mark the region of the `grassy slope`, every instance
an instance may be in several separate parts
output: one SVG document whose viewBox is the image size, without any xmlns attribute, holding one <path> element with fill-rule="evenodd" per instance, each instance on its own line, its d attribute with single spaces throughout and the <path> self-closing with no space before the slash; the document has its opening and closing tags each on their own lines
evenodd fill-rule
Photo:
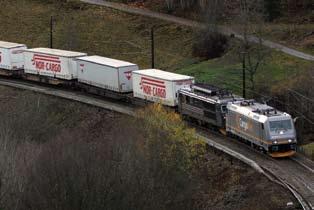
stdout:
<svg viewBox="0 0 314 210">
<path fill-rule="evenodd" d="M 198 81 L 210 82 L 220 86 L 224 85 L 237 93 L 241 93 L 242 75 L 242 64 L 236 49 L 237 42 L 226 55 L 220 58 L 202 62 L 192 56 L 193 31 L 189 28 L 167 23 L 162 21 L 128 14 L 106 8 L 88 5 L 67 4 L 62 6 L 56 3 L 50 4 L 34 0 L 1 1 L 0 20 L 0 27 L 6 30 L 0 30 L 0 40 L 4 40 L 25 43 L 30 47 L 49 46 L 49 23 L 51 15 L 55 16 L 56 21 L 54 25 L 54 48 L 69 49 L 126 60 L 139 64 L 142 69 L 150 67 L 150 26 L 156 26 L 155 32 L 156 42 L 156 67 L 170 71 L 174 71 L 195 76 Z M 308 62 L 288 56 L 276 51 L 272 51 L 265 62 L 261 66 L 257 74 L 257 89 L 262 90 L 264 94 L 269 94 L 267 90 L 277 86 L 285 79 L 312 67 L 314 62 Z"/>
<path fill-rule="evenodd" d="M 264 25 L 262 28 L 263 34 L 262 33 L 263 38 L 271 40 L 282 44 L 291 48 L 296 49 L 309 54 L 314 55 L 314 25 L 313 23 L 303 24 L 295 24 L 275 23 L 269 23 Z"/>
<path fill-rule="evenodd" d="M 314 15 L 308 10 L 307 12 L 300 14 L 295 15 L 292 18 L 290 14 L 283 14 L 281 18 L 277 19 L 273 22 L 269 23 L 264 23 L 260 25 L 255 25 L 253 24 L 249 27 L 253 35 L 257 28 L 261 28 L 263 38 L 264 38 L 280 43 L 295 49 L 314 55 L 314 26 L 313 21 Z M 229 1 L 225 9 L 225 12 L 222 16 L 220 23 L 239 31 L 239 27 L 234 25 L 239 24 L 239 18 L 238 13 L 239 1 Z M 166 6 L 165 1 L 155 0 L 149 1 L 140 1 L 130 2 L 129 5 L 146 8 L 159 12 L 164 13 L 169 13 Z M 178 7 L 173 10 L 175 11 L 170 12 L 173 15 L 195 20 L 200 21 L 204 21 L 204 19 L 199 11 L 183 10 L 179 7 Z M 126 2 L 121 0 L 110 0 L 117 2 Z M 283 11 L 285 13 L 288 11 Z"/>
<path fill-rule="evenodd" d="M 153 25 L 156 26 L 155 34 L 156 38 L 156 63 L 158 68 L 174 68 L 192 59 L 191 53 L 191 45 L 192 31 L 187 28 L 159 21 L 132 15 L 109 9 L 90 5 L 85 5 L 80 9 L 75 7 L 78 5 L 70 6 L 61 6 L 56 3 L 52 4 L 43 3 L 39 1 L 23 0 L 1 1 L 0 22 L 1 28 L 6 30 L 0 30 L 0 40 L 4 40 L 16 42 L 25 43 L 30 47 L 49 46 L 49 23 L 51 15 L 55 16 L 56 20 L 54 28 L 54 48 L 68 49 L 86 52 L 90 54 L 97 54 L 110 57 L 127 60 L 139 64 L 141 68 L 146 68 L 150 67 L 150 29 Z"/>
<path fill-rule="evenodd" d="M 198 81 L 203 81 L 212 83 L 219 85 L 224 84 L 225 87 L 240 93 L 242 85 L 242 63 L 240 58 L 236 50 L 232 49 L 227 54 L 220 58 L 214 59 L 193 64 L 177 70 L 177 72 L 187 74 L 194 75 Z M 306 69 L 309 69 L 314 63 L 292 57 L 279 52 L 273 51 L 269 51 L 269 54 L 263 62 L 257 72 L 256 76 L 257 88 L 260 89 L 274 87 L 278 84 L 283 80 L 289 77 L 297 74 L 301 72 Z"/>
<path fill-rule="evenodd" d="M 279 21 L 275 23 L 267 23 L 251 24 L 248 29 L 252 35 L 260 34 L 262 38 L 276 42 L 288 47 L 307 53 L 314 55 L 314 23 L 287 23 Z M 236 31 L 241 32 L 241 25 L 234 21 L 232 21 L 224 24 L 226 25 L 224 26 L 233 28 Z"/>
<path fill-rule="evenodd" d="M 150 29 L 152 25 L 156 26 L 155 34 L 156 38 L 156 67 L 170 71 L 174 70 L 178 72 L 195 76 L 197 80 L 215 83 L 220 85 L 222 82 L 227 87 L 237 92 L 241 90 L 241 62 L 236 50 L 232 50 L 226 55 L 221 58 L 211 60 L 199 63 L 193 64 L 199 60 L 191 55 L 193 39 L 193 31 L 189 28 L 163 22 L 158 20 L 140 17 L 105 8 L 95 6 L 87 5 L 68 4 L 64 6 L 53 4 L 41 3 L 40 1 L 24 0 L 15 0 L 1 3 L 3 8 L 0 12 L 0 26 L 6 30 L 0 30 L 0 40 L 5 40 L 26 43 L 29 47 L 49 46 L 49 23 L 51 15 L 55 16 L 56 20 L 54 27 L 54 48 L 68 49 L 86 52 L 90 54 L 96 54 L 130 61 L 139 64 L 141 68 L 150 68 Z M 278 52 L 273 52 L 263 64 L 259 70 L 257 77 L 257 81 L 263 89 L 266 80 L 268 85 L 273 85 L 290 75 L 308 68 L 312 63 L 290 57 Z"/>
</svg>

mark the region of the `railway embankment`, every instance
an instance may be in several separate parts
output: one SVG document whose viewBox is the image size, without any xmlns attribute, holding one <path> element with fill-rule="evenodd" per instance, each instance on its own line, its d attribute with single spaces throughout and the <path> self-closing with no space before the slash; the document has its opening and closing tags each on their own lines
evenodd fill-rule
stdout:
<svg viewBox="0 0 314 210">
<path fill-rule="evenodd" d="M 215 149 L 214 150 L 210 149 L 207 155 L 208 162 L 206 164 L 212 172 L 206 171 L 207 177 L 204 183 L 211 184 L 205 188 L 213 190 L 203 198 L 207 201 L 207 205 L 212 205 L 212 208 L 218 207 L 228 209 L 247 209 L 249 205 L 252 208 L 252 203 L 261 203 L 257 201 L 261 195 L 265 200 L 266 193 L 268 196 L 275 192 L 277 192 L 273 195 L 282 195 L 284 197 L 271 197 L 270 202 L 265 206 L 269 209 L 277 209 L 276 205 L 280 203 L 278 208 L 286 207 L 286 202 L 289 202 L 294 199 L 290 193 L 283 187 L 274 183 L 269 180 L 259 172 L 252 169 L 241 162 Z M 45 94 L 58 96 L 59 97 L 64 97 L 71 100 L 76 100 L 96 107 L 102 104 L 100 108 L 105 108 L 119 112 L 120 109 L 127 110 L 122 107 L 126 107 L 115 103 L 101 100 L 79 94 L 53 89 L 46 87 L 39 87 L 36 85 L 25 84 L 17 82 L 13 84 L 9 82 L 1 81 L 1 85 L 7 85 L 19 88 L 27 89 Z M 232 182 L 226 185 L 222 184 L 229 178 L 233 180 Z M 45 101 L 42 96 L 40 100 L 34 100 L 40 104 L 40 101 Z M 114 121 L 114 117 L 109 114 L 110 121 Z M 265 207 L 256 206 L 255 209 L 265 209 Z M 83 110 L 93 110 L 93 107 Z M 210 176 L 211 172 L 215 174 L 215 176 Z M 6 88 L 3 92 L 8 92 Z M 90 132 L 93 136 L 95 132 Z M 292 201 L 296 206 L 296 201 Z M 251 164 L 255 165 L 253 160 Z M 244 203 L 240 202 L 239 204 L 238 201 L 243 201 Z M 99 112 L 98 108 L 94 108 Z M 235 167 L 235 171 L 233 171 L 233 167 Z M 133 110 L 128 110 L 133 113 Z M 242 186 L 247 184 L 247 187 Z M 94 127 L 99 128 L 98 125 Z M 279 194 L 277 190 L 281 191 Z M 236 200 L 237 202 L 232 202 Z"/>
</svg>

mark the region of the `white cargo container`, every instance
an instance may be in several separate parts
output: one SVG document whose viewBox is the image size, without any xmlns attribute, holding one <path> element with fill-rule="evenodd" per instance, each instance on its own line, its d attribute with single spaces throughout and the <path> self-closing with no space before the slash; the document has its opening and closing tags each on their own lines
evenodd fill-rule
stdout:
<svg viewBox="0 0 314 210">
<path fill-rule="evenodd" d="M 0 67 L 1 69 L 12 70 L 16 70 L 23 69 L 24 65 L 23 50 L 27 49 L 26 45 L 22 44 L 13 43 L 9 42 L 0 41 Z"/>
<path fill-rule="evenodd" d="M 32 49 L 28 49 L 24 51 L 24 59 L 25 65 L 24 67 L 25 73 L 41 75 L 45 76 L 58 78 L 66 80 L 71 80 L 77 78 L 77 63 L 76 58 L 82 57 L 88 55 L 85 53 L 77 52 L 61 50 L 57 49 L 41 48 L 36 48 Z"/>
<path fill-rule="evenodd" d="M 178 103 L 178 90 L 182 88 L 189 88 L 194 82 L 194 78 L 190 76 L 182 75 L 164 71 L 156 69 L 148 69 L 146 70 L 133 71 L 133 91 L 134 97 L 144 99 L 150 101 L 156 102 L 160 102 L 165 105 L 172 106 L 176 106 Z"/>
<path fill-rule="evenodd" d="M 132 92 L 132 71 L 138 70 L 138 65 L 131 63 L 119 60 L 98 56 L 88 56 L 77 59 L 78 63 L 78 81 L 86 84 L 117 92 Z"/>
</svg>

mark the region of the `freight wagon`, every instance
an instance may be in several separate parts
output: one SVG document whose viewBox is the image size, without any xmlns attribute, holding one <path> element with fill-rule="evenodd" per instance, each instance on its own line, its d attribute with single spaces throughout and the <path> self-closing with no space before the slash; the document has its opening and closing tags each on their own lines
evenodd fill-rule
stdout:
<svg viewBox="0 0 314 210">
<path fill-rule="evenodd" d="M 190 76 L 182 75 L 164 71 L 156 69 L 148 69 L 144 70 L 133 71 L 133 91 L 134 97 L 144 99 L 153 102 L 159 102 L 165 105 L 169 106 L 174 107 L 178 105 L 178 90 L 188 88 L 194 83 L 194 78 Z"/>
<path fill-rule="evenodd" d="M 0 74 L 3 75 L 12 75 L 19 74 L 24 67 L 24 63 L 23 50 L 27 49 L 26 45 L 22 44 L 8 42 L 0 41 L 0 70 L 1 68 Z"/>
<path fill-rule="evenodd" d="M 194 84 L 194 77 L 177 74 L 155 69 L 139 70 L 137 65 L 131 63 L 98 56 L 89 56 L 85 53 L 43 48 L 27 49 L 25 45 L 5 42 L 0 42 L 0 72 L 20 72 L 20 76 L 24 79 L 57 85 L 72 85 L 80 90 L 117 99 L 123 99 L 130 104 L 142 105 L 154 102 L 158 102 L 178 110 L 181 115 L 185 116 L 189 119 L 193 118 L 207 126 L 218 128 L 225 133 L 244 140 L 253 146 L 269 154 L 273 157 L 283 157 L 292 156 L 296 150 L 296 132 L 290 115 L 276 110 L 268 105 L 256 103 L 252 100 L 245 100 L 227 91 L 208 84 Z M 6 74 L 10 76 L 15 74 Z"/>
<path fill-rule="evenodd" d="M 27 79 L 39 81 L 45 80 L 45 82 L 54 83 L 66 83 L 66 81 L 77 79 L 77 63 L 76 58 L 82 57 L 88 55 L 85 53 L 77 52 L 45 48 L 36 48 L 24 50 L 24 70 L 26 74 Z"/>
<path fill-rule="evenodd" d="M 132 80 L 132 72 L 139 69 L 138 65 L 124 61 L 109 58 L 98 56 L 87 56 L 76 59 L 78 63 L 77 67 L 78 77 L 78 81 L 85 85 L 81 86 L 90 91 L 95 87 L 97 87 L 97 91 L 106 90 L 121 93 L 129 93 L 133 91 Z M 104 93 L 101 95 L 105 95 L 105 91 Z"/>
</svg>

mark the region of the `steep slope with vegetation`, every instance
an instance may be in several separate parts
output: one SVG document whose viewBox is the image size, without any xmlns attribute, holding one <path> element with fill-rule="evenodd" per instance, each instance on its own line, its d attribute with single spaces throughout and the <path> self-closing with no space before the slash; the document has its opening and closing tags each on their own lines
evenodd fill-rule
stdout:
<svg viewBox="0 0 314 210">
<path fill-rule="evenodd" d="M 263 32 L 263 37 L 276 41 L 281 43 L 313 54 L 314 52 L 314 16 L 313 12 L 314 8 L 314 3 L 310 0 L 282 0 L 278 1 L 266 0 L 253 0 L 249 1 L 245 0 L 223 0 L 219 1 L 211 0 L 157 0 L 114 0 L 112 1 L 127 3 L 136 7 L 147 8 L 152 10 L 171 14 L 204 22 L 208 22 L 212 23 L 214 19 L 217 23 L 232 27 L 236 30 L 241 26 L 241 14 L 244 8 L 247 6 L 263 21 L 262 25 L 260 21 L 255 21 L 251 22 L 252 33 L 255 27 L 261 27 Z"/>
<path fill-rule="evenodd" d="M 304 61 L 262 47 L 258 45 L 250 45 L 246 42 L 241 42 L 229 37 L 218 35 L 209 30 L 201 31 L 194 31 L 190 28 L 167 23 L 152 19 L 126 14 L 122 12 L 101 7 L 84 4 L 76 0 L 41 1 L 37 0 L 14 0 L 10 1 L 1 1 L 0 20 L 0 26 L 6 30 L 0 30 L 0 39 L 9 41 L 25 43 L 30 47 L 49 46 L 50 22 L 50 16 L 54 16 L 53 47 L 86 52 L 130 61 L 139 64 L 142 69 L 149 68 L 151 63 L 150 52 L 150 27 L 155 26 L 156 67 L 170 71 L 174 71 L 195 76 L 197 81 L 210 82 L 230 89 L 237 93 L 241 93 L 243 56 L 245 56 L 247 72 L 247 89 L 248 97 L 254 97 L 260 100 L 265 101 L 297 117 L 300 137 L 300 142 L 309 142 L 313 141 L 314 118 L 312 101 L 314 92 L 310 84 L 313 83 L 313 62 Z M 302 21 L 289 22 L 288 14 L 283 14 L 270 22 L 266 22 L 257 14 L 258 10 L 251 7 L 239 8 L 239 1 L 225 1 L 202 1 L 203 3 L 210 2 L 216 2 L 211 9 L 205 10 L 209 15 L 201 17 L 202 12 L 198 11 L 198 18 L 202 18 L 210 24 L 227 24 L 232 25 L 239 31 L 261 36 L 272 36 L 273 32 L 282 41 L 291 43 L 290 39 L 303 41 L 303 35 L 309 34 L 306 39 L 309 47 L 300 47 L 311 52 L 311 32 L 313 28 L 311 15 L 306 8 L 302 14 L 302 6 L 297 14 L 306 19 Z M 167 6 L 164 1 L 156 0 L 151 1 L 126 1 L 137 6 L 163 10 Z M 193 11 L 193 5 L 180 5 L 177 0 L 172 2 L 175 3 L 175 13 L 193 17 L 189 12 Z M 275 24 L 275 31 L 269 25 Z"/>
<path fill-rule="evenodd" d="M 297 121 L 296 125 L 299 137 L 299 143 L 304 144 L 314 142 L 313 88 L 314 76 L 313 62 L 296 58 L 262 47 L 262 39 L 269 39 L 308 53 L 314 54 L 314 5 L 312 1 L 304 0 L 300 1 L 290 0 L 272 1 L 266 0 L 255 0 L 251 1 L 243 0 L 232 1 L 198 0 L 194 1 L 186 0 L 179 1 L 175 0 L 155 0 L 151 1 L 139 0 L 132 1 L 121 1 L 137 7 L 143 7 L 153 10 L 172 14 L 190 19 L 194 19 L 208 24 L 208 29 L 199 32 L 193 47 L 193 54 L 207 60 L 178 69 L 179 72 L 195 76 L 197 80 L 208 82 L 231 89 L 237 93 L 242 93 L 242 68 L 245 63 L 247 86 L 247 97 L 251 97 L 270 104 L 293 115 Z M 216 35 L 217 24 L 229 27 L 243 35 L 244 40 L 238 41 L 225 37 Z M 260 44 L 253 44 L 248 41 L 250 34 L 260 39 Z M 312 143 L 305 149 L 312 152 L 307 152 L 313 159 L 314 151 L 310 150 Z"/>
<path fill-rule="evenodd" d="M 157 105 L 139 111 L 137 117 L 133 118 L 69 101 L 4 87 L 0 87 L 0 157 L 0 177 L 1 181 L 0 194 L 0 205 L 1 209 L 92 209 L 228 209 L 246 210 L 251 209 L 284 209 L 288 201 L 296 202 L 291 194 L 243 164 L 219 152 L 206 147 L 202 142 L 194 137 L 194 131 L 186 127 L 178 115 L 167 111 Z"/>
<path fill-rule="evenodd" d="M 151 63 L 150 48 L 150 31 L 152 26 L 155 26 L 156 52 L 156 62 L 159 68 L 171 69 L 194 61 L 191 51 L 191 40 L 193 33 L 189 28 L 132 15 L 110 9 L 78 3 L 78 1 L 65 3 L 60 3 L 56 1 L 20 0 L 13 0 L 11 1 L 1 1 L 0 22 L 1 28 L 6 29 L 0 31 L 0 40 L 4 40 L 23 43 L 27 44 L 30 47 L 50 47 L 50 20 L 53 15 L 53 47 L 68 50 L 84 51 L 91 55 L 96 54 L 109 57 L 127 60 L 139 64 L 141 68 L 149 68 Z M 181 46 L 178 51 L 178 46 Z"/>
</svg>

